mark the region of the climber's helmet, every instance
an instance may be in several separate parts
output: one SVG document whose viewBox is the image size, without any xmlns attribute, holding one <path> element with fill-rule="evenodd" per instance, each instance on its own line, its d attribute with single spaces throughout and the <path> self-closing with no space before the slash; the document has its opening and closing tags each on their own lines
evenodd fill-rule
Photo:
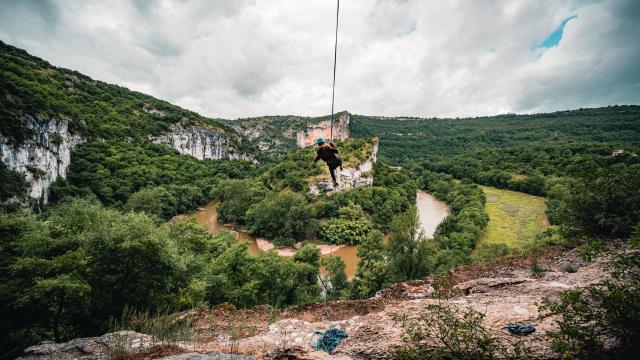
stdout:
<svg viewBox="0 0 640 360">
<path fill-rule="evenodd" d="M 323 144 L 325 142 L 324 138 L 320 137 L 316 139 L 316 143 L 319 145 Z"/>
</svg>

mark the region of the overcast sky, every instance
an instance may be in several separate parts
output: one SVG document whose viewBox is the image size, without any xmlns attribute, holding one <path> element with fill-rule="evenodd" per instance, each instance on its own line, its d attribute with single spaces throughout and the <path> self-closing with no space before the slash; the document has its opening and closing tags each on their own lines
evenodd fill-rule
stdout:
<svg viewBox="0 0 640 360">
<path fill-rule="evenodd" d="M 620 104 L 640 104 L 640 0 L 587 1 L 583 0 L 436 1 L 432 0 L 341 0 L 335 109 L 370 115 L 451 116 L 486 115 L 510 112 L 526 113 Z M 317 115 L 330 113 L 335 17 L 335 0 L 124 1 L 96 0 L 24 1 L 0 0 L 0 39 L 60 66 L 80 71 L 96 79 L 114 83 L 164 99 L 207 116 L 229 118 L 282 114 Z"/>
</svg>

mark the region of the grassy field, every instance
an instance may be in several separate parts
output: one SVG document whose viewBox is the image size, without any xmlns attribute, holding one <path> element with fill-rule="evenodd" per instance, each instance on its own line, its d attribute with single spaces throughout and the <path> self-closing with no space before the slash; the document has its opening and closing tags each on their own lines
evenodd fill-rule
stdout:
<svg viewBox="0 0 640 360">
<path fill-rule="evenodd" d="M 533 243 L 537 234 L 544 230 L 548 225 L 547 219 L 545 214 L 546 206 L 544 198 L 507 190 L 502 190 L 490 187 L 482 186 L 487 198 L 485 207 L 490 219 L 484 235 L 480 239 L 478 243 L 503 244 L 515 249 L 525 247 Z"/>
</svg>

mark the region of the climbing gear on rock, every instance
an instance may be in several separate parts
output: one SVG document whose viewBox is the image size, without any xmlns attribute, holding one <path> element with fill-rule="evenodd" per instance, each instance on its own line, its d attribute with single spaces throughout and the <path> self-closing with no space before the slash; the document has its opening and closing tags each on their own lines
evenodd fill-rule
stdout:
<svg viewBox="0 0 640 360">
<path fill-rule="evenodd" d="M 316 350 L 321 350 L 326 352 L 331 355 L 337 347 L 344 339 L 348 337 L 346 332 L 337 328 L 331 328 L 323 332 L 319 331 L 315 331 L 314 334 L 318 334 L 322 335 L 317 342 L 316 347 L 315 345 Z"/>
<path fill-rule="evenodd" d="M 530 324 L 508 324 L 506 327 L 511 334 L 517 335 L 521 335 L 521 336 L 530 334 L 536 331 L 534 325 Z"/>
</svg>

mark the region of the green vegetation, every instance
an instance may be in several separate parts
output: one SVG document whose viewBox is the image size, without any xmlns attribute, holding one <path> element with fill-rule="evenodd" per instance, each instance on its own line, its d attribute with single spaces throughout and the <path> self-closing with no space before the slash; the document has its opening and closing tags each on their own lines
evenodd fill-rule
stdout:
<svg viewBox="0 0 640 360">
<path fill-rule="evenodd" d="M 142 138 L 169 130 L 170 126 L 179 122 L 184 125 L 201 124 L 223 132 L 230 132 L 229 128 L 217 120 L 203 118 L 197 114 L 144 94 L 132 91 L 122 87 L 94 80 L 75 71 L 54 67 L 45 61 L 0 41 L 0 132 L 18 144 L 31 137 L 32 133 L 25 125 L 23 115 L 40 115 L 68 121 L 70 130 L 90 140 Z M 241 146 L 241 139 L 237 135 L 237 145 Z"/>
<path fill-rule="evenodd" d="M 356 245 L 365 241 L 373 229 L 373 225 L 370 221 L 367 214 L 364 213 L 361 206 L 350 202 L 347 206 L 341 207 L 338 211 L 337 218 L 333 218 L 319 224 L 319 238 L 324 241 L 337 244 L 343 244 Z"/>
<path fill-rule="evenodd" d="M 460 179 L 467 178 L 477 183 L 540 195 L 544 194 L 546 181 L 553 176 L 576 176 L 589 173 L 601 168 L 605 169 L 620 163 L 629 165 L 640 163 L 640 157 L 632 155 L 639 153 L 640 143 L 640 106 L 613 106 L 605 108 L 572 110 L 545 114 L 523 115 L 511 114 L 487 117 L 456 119 L 383 118 L 353 115 L 351 122 L 352 137 L 369 137 L 376 136 L 380 138 L 380 156 L 391 163 L 407 166 L 415 162 L 423 163 L 426 168 L 432 171 L 448 173 Z M 611 156 L 614 149 L 624 149 L 625 153 L 620 156 Z"/>
<path fill-rule="evenodd" d="M 325 279 L 330 280 L 331 286 L 327 288 L 327 298 L 343 298 L 348 296 L 348 293 L 345 293 L 349 285 L 345 271 L 346 265 L 342 257 L 335 256 L 322 257 L 321 264 L 326 270 L 327 275 Z"/>
<path fill-rule="evenodd" d="M 305 303 L 318 298 L 320 290 L 316 280 L 320 265 L 318 259 L 312 261 L 310 256 L 292 261 L 280 257 L 274 252 L 267 252 L 254 256 L 249 255 L 247 244 L 236 244 L 233 233 L 227 232 L 213 235 L 191 221 L 155 225 L 154 219 L 142 213 L 123 213 L 117 210 L 103 208 L 98 202 L 76 199 L 51 210 L 40 219 L 29 213 L 0 214 L 0 281 L 2 349 L 6 356 L 15 355 L 24 346 L 45 339 L 64 341 L 75 337 L 101 333 L 107 330 L 111 319 L 120 319 L 124 311 L 153 313 L 228 302 L 245 307 L 261 304 L 280 306 Z"/>
<path fill-rule="evenodd" d="M 358 244 L 365 240 L 374 228 L 388 233 L 392 219 L 395 215 L 404 211 L 415 201 L 416 184 L 406 174 L 400 181 L 390 174 L 388 180 L 384 169 L 378 177 L 381 186 L 345 190 L 337 193 L 320 194 L 316 199 L 307 195 L 309 188 L 308 184 L 324 171 L 324 164 L 315 165 L 310 162 L 314 157 L 314 149 L 300 149 L 285 155 L 273 158 L 255 171 L 260 174 L 256 180 L 222 180 L 210 193 L 212 198 L 220 201 L 219 214 L 221 220 L 239 225 L 246 225 L 250 233 L 269 239 L 278 245 L 293 245 L 296 240 L 310 239 L 317 236 L 324 241 L 340 244 Z M 343 158 L 353 162 L 368 159 L 377 139 L 346 140 L 339 144 Z"/>
<path fill-rule="evenodd" d="M 565 179 L 554 184 L 553 191 L 549 195 L 549 219 L 552 224 L 560 226 L 562 231 L 566 236 L 579 237 L 597 236 L 602 237 L 628 237 L 634 232 L 634 227 L 640 220 L 640 194 L 638 190 L 640 185 L 640 164 L 632 165 L 619 164 L 607 169 L 601 169 L 574 179 Z"/>
<path fill-rule="evenodd" d="M 288 245 L 292 246 L 296 240 L 301 240 L 307 238 L 307 234 L 314 232 L 317 225 L 314 218 L 314 208 L 302 197 L 296 194 L 287 192 L 270 194 L 261 201 L 250 206 L 246 213 L 247 223 L 250 233 L 273 240 L 276 245 Z"/>
<path fill-rule="evenodd" d="M 231 223 L 237 225 L 245 225 L 247 222 L 246 213 L 252 205 L 258 203 L 263 200 L 266 195 L 267 191 L 260 183 L 247 179 L 242 180 L 231 179 L 227 180 L 222 180 L 211 192 L 212 197 L 221 203 L 218 208 L 218 219 L 225 223 Z"/>
<path fill-rule="evenodd" d="M 28 192 L 28 185 L 23 175 L 7 168 L 4 163 L 0 162 L 0 179 L 3 179 L 0 182 L 0 204 L 14 197 L 18 199 L 24 198 Z"/>
<path fill-rule="evenodd" d="M 434 270 L 435 260 L 433 254 L 436 249 L 424 236 L 421 227 L 416 207 L 412 205 L 405 213 L 395 218 L 392 223 L 389 242 L 387 246 L 387 255 L 389 272 L 395 282 L 411 279 L 416 279 L 424 277 Z"/>
<path fill-rule="evenodd" d="M 395 349 L 393 354 L 395 359 L 401 360 L 436 359 L 518 359 L 529 358 L 530 350 L 519 345 L 510 351 L 500 344 L 483 325 L 484 314 L 470 308 L 463 308 L 447 304 L 431 304 L 417 320 L 410 320 L 405 317 L 399 317 L 395 319 L 405 330 L 403 337 L 403 345 Z"/>
<path fill-rule="evenodd" d="M 181 155 L 176 151 L 165 146 L 148 142 L 133 142 L 105 141 L 89 143 L 78 146 L 73 155 L 66 179 L 58 179 L 51 187 L 51 201 L 57 202 L 67 197 L 91 195 L 97 197 L 104 205 L 128 210 L 145 211 L 162 219 L 168 219 L 175 215 L 188 211 L 211 199 L 211 191 L 220 180 L 231 178 L 246 178 L 256 173 L 256 166 L 248 162 L 225 160 L 213 160 L 201 161 L 189 156 Z"/>
<path fill-rule="evenodd" d="M 545 298 L 539 308 L 544 315 L 559 315 L 558 330 L 551 332 L 553 339 L 553 347 L 561 358 L 591 359 L 598 358 L 626 359 L 635 357 L 640 349 L 640 286 L 640 252 L 633 251 L 619 255 L 610 263 L 611 277 L 596 285 L 583 289 L 566 291 L 557 299 Z"/>
<path fill-rule="evenodd" d="M 522 193 L 488 187 L 481 187 L 487 198 L 485 206 L 489 219 L 485 233 L 479 239 L 477 245 L 498 245 L 503 244 L 512 249 L 523 249 L 530 248 L 534 245 L 536 238 L 547 226 L 545 199 Z"/>
</svg>

